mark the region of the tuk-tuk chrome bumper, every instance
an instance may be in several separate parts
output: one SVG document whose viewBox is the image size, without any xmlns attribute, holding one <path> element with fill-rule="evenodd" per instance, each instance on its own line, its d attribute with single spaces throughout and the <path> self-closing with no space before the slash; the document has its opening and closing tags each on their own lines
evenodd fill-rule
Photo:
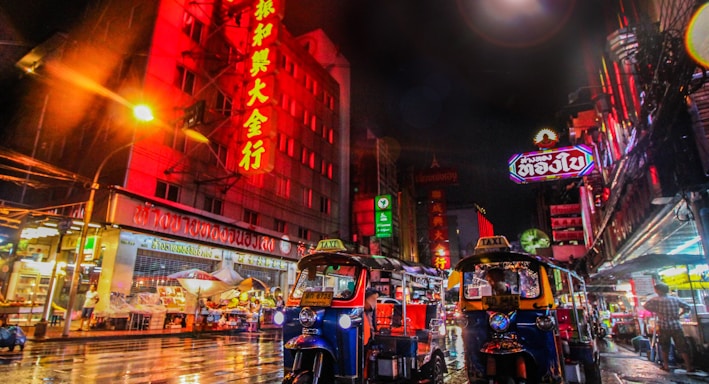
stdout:
<svg viewBox="0 0 709 384">
<path fill-rule="evenodd" d="M 517 339 L 517 335 L 513 334 L 505 334 L 507 335 L 498 336 L 489 341 L 484 344 L 480 350 L 482 353 L 491 354 L 511 354 L 518 353 L 524 351 L 523 345 L 519 343 Z"/>
</svg>

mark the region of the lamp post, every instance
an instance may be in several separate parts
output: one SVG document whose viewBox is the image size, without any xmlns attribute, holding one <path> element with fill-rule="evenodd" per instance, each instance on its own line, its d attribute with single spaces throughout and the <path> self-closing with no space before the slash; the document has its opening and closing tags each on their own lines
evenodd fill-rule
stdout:
<svg viewBox="0 0 709 384">
<path fill-rule="evenodd" d="M 122 151 L 134 145 L 134 139 L 130 142 L 115 149 L 106 155 L 98 167 L 94 175 L 90 188 L 89 198 L 86 202 L 83 218 L 83 223 L 78 246 L 77 256 L 75 260 L 75 265 L 72 274 L 67 312 L 62 337 L 68 337 L 71 326 L 71 313 L 74 307 L 78 291 L 79 269 L 85 258 L 85 249 L 89 229 L 93 213 L 96 192 L 99 188 L 98 180 L 104 167 L 113 156 Z M 155 119 L 149 107 L 142 105 L 135 105 L 133 109 L 134 116 L 141 121 L 148 122 Z M 189 138 L 198 142 L 203 143 L 209 142 L 208 138 L 197 131 L 192 129 L 188 130 L 183 129 L 183 133 Z M 160 124 L 165 124 L 161 121 Z"/>
<path fill-rule="evenodd" d="M 78 287 L 79 271 L 83 262 L 85 257 L 85 253 L 84 249 L 86 245 L 90 222 L 92 218 L 96 192 L 99 188 L 98 180 L 102 171 L 108 160 L 121 151 L 128 148 L 133 145 L 132 141 L 115 149 L 106 156 L 100 164 L 95 173 L 91 184 L 89 196 L 86 202 L 83 218 L 83 222 L 78 247 L 79 247 L 72 274 L 69 297 L 66 311 L 64 329 L 61 337 L 68 337 L 70 330 L 72 317 L 71 315 L 75 304 Z"/>
</svg>

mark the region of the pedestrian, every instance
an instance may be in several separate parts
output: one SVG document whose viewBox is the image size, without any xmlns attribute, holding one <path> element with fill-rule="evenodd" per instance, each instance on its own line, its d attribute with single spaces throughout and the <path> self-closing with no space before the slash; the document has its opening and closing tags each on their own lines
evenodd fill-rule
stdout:
<svg viewBox="0 0 709 384">
<path fill-rule="evenodd" d="M 90 320 L 92 316 L 94 309 L 95 305 L 99 302 L 99 297 L 96 288 L 95 284 L 91 284 L 89 289 L 86 293 L 84 303 L 82 308 L 81 321 L 78 331 L 83 331 L 85 322 L 90 327 Z"/>
<path fill-rule="evenodd" d="M 649 300 L 644 304 L 644 308 L 657 316 L 657 322 L 656 326 L 659 330 L 659 343 L 661 348 L 662 370 L 669 371 L 669 352 L 672 341 L 674 342 L 675 350 L 681 355 L 688 373 L 695 373 L 690 357 L 688 344 L 685 338 L 679 319 L 682 314 L 690 312 L 691 307 L 680 299 L 674 296 L 669 296 L 669 287 L 663 283 L 659 283 L 654 286 L 655 293 L 658 295 Z"/>
</svg>

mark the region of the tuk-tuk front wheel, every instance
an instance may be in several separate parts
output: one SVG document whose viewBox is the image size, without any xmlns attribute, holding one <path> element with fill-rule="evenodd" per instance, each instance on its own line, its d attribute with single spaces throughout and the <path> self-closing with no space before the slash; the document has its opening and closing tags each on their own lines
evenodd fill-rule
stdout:
<svg viewBox="0 0 709 384">
<path fill-rule="evenodd" d="M 313 380 L 313 373 L 309 370 L 304 370 L 296 372 L 292 372 L 285 376 L 282 384 L 311 384 Z"/>
</svg>

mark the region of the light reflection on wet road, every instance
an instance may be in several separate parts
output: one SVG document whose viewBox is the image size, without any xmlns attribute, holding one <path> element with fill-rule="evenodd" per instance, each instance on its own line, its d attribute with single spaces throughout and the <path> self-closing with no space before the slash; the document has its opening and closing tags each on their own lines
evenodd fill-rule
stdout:
<svg viewBox="0 0 709 384">
<path fill-rule="evenodd" d="M 2 382 L 10 384 L 41 383 L 214 383 L 280 383 L 283 375 L 280 335 L 272 333 L 244 333 L 232 336 L 204 335 L 200 338 L 172 337 L 76 342 L 53 342 L 29 343 L 23 352 L 8 353 L 5 349 L 0 354 L 0 375 Z"/>
</svg>

